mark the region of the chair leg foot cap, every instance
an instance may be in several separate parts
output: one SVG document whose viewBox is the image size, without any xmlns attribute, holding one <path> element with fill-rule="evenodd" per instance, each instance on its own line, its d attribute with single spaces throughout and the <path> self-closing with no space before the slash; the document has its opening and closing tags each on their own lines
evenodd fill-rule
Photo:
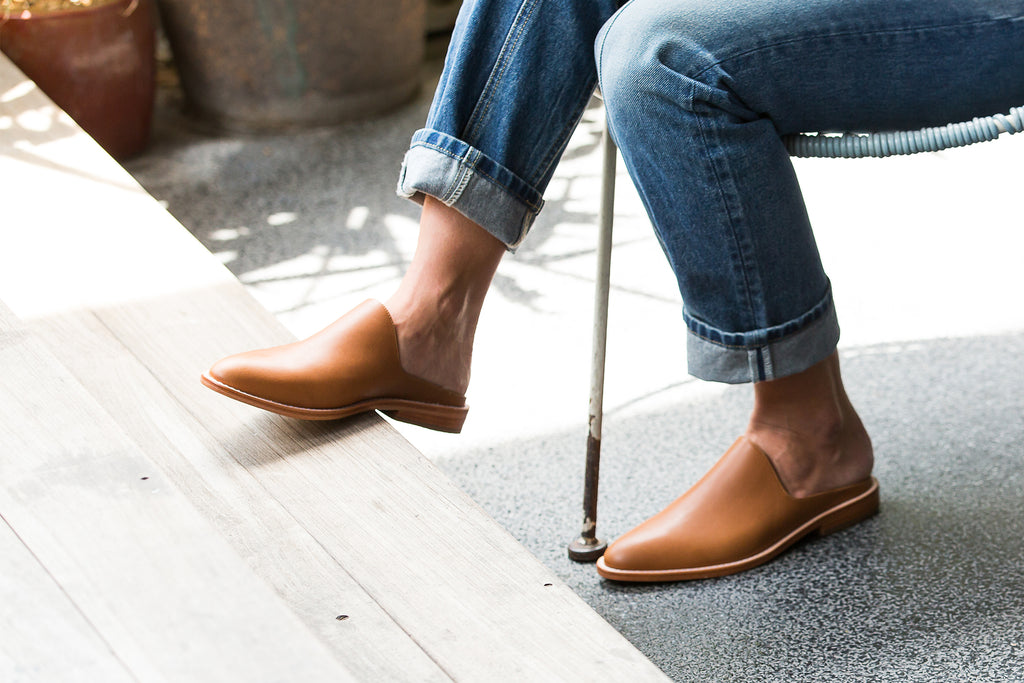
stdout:
<svg viewBox="0 0 1024 683">
<path fill-rule="evenodd" d="M 582 536 L 571 542 L 568 547 L 568 557 L 572 560 L 578 562 L 594 562 L 603 555 L 607 547 L 607 543 L 599 539 L 587 539 Z"/>
</svg>

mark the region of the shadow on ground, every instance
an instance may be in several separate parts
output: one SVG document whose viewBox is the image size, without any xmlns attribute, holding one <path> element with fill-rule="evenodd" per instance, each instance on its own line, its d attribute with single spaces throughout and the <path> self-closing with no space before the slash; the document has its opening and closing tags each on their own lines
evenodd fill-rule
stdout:
<svg viewBox="0 0 1024 683">
<path fill-rule="evenodd" d="M 180 221 L 246 285 L 260 286 L 284 280 L 307 280 L 315 284 L 316 279 L 365 271 L 364 290 L 393 280 L 405 270 L 414 244 L 419 206 L 396 196 L 395 186 L 411 134 L 423 125 L 439 63 L 425 66 L 427 83 L 416 100 L 378 118 L 316 129 L 304 129 L 251 137 L 206 132 L 181 113 L 180 92 L 164 91 L 157 110 L 151 148 L 125 166 Z M 548 258 L 542 254 L 556 224 L 570 223 L 591 226 L 597 222 L 597 206 L 549 198 L 543 216 L 518 254 L 521 262 L 544 267 Z M 585 113 L 583 123 L 562 163 L 590 155 L 600 143 L 602 110 L 596 98 Z M 492 287 L 507 298 L 528 306 L 534 293 L 504 270 L 497 275 Z M 598 170 L 573 178 L 565 182 L 595 186 Z"/>
</svg>

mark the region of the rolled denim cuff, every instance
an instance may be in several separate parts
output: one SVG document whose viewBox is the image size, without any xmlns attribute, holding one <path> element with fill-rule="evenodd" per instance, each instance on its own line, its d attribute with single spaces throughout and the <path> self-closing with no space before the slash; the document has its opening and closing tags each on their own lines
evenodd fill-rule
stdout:
<svg viewBox="0 0 1024 683">
<path fill-rule="evenodd" d="M 723 332 L 684 314 L 688 328 L 687 345 L 688 372 L 701 379 L 729 383 L 759 382 L 780 378 L 798 373 L 827 358 L 836 349 L 840 332 L 830 287 L 824 298 L 809 311 L 795 319 L 774 327 L 742 333 Z"/>
<path fill-rule="evenodd" d="M 422 203 L 424 195 L 432 196 L 474 221 L 506 245 L 509 250 L 515 250 L 525 237 L 544 203 L 541 193 L 505 167 L 485 155 L 479 150 L 452 136 L 436 131 L 424 129 L 416 132 L 404 159 L 397 189 L 399 195 Z"/>
</svg>

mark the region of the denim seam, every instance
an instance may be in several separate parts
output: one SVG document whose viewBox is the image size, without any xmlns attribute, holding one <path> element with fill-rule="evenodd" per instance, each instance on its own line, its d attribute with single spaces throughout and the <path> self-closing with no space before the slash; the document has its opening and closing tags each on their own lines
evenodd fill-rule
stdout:
<svg viewBox="0 0 1024 683">
<path fill-rule="evenodd" d="M 411 147 L 425 147 L 443 154 L 453 160 L 460 166 L 459 173 L 460 178 L 463 174 L 464 160 L 435 145 L 428 143 L 416 143 Z M 459 198 L 454 194 L 453 188 L 459 184 L 457 179 L 447 184 L 443 192 L 443 196 L 437 197 L 447 205 L 450 205 Z"/>
<path fill-rule="evenodd" d="M 959 23 L 954 23 L 931 26 L 921 26 L 863 31 L 850 30 L 802 37 L 770 43 L 751 48 L 722 58 L 704 68 L 691 77 L 697 80 L 714 68 L 722 66 L 728 61 L 766 50 L 798 43 L 849 37 L 862 37 L 910 33 L 924 31 L 941 31 L 949 29 L 963 28 L 985 24 L 992 24 L 1009 20 L 1018 20 L 1022 18 L 1004 17 L 994 19 L 982 19 Z"/>
<path fill-rule="evenodd" d="M 510 61 L 510 56 L 519 42 L 525 30 L 527 21 L 536 8 L 538 0 L 529 0 L 522 5 L 514 18 L 505 41 L 496 59 L 495 65 L 482 91 L 478 108 L 482 105 L 483 109 L 475 109 L 471 115 L 464 136 L 467 141 L 474 139 L 477 131 L 488 113 L 493 101 L 492 95 L 507 71 Z M 527 13 L 524 17 L 524 10 L 528 7 Z"/>
<path fill-rule="evenodd" d="M 461 157 L 453 154 L 448 150 L 432 143 L 419 141 L 414 143 L 411 147 L 424 147 L 431 149 L 448 157 L 460 164 L 465 169 L 462 173 L 467 176 L 466 185 L 469 181 L 469 172 L 476 174 L 494 185 L 503 189 L 533 211 L 540 211 L 539 206 L 533 202 L 523 198 L 517 193 L 507 186 L 466 159 L 465 156 Z"/>
<path fill-rule="evenodd" d="M 771 353 L 765 353 L 767 344 L 763 346 L 758 346 L 754 351 L 754 361 L 757 373 L 757 381 L 764 381 L 769 377 L 773 377 L 773 366 Z"/>
<path fill-rule="evenodd" d="M 473 173 L 476 169 L 475 164 L 475 159 L 471 160 L 472 148 L 466 152 L 460 163 L 460 170 L 456 186 L 452 193 L 452 203 L 458 200 L 469 183 Z M 478 154 L 475 158 L 479 158 Z"/>
</svg>

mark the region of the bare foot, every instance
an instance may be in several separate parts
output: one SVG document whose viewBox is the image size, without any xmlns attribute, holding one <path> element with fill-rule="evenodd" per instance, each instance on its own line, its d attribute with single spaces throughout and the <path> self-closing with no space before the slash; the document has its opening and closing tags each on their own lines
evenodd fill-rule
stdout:
<svg viewBox="0 0 1024 683">
<path fill-rule="evenodd" d="M 768 455 L 787 489 L 794 497 L 803 497 L 862 481 L 870 475 L 873 465 L 873 450 L 869 436 L 847 396 L 840 377 L 838 355 L 834 354 L 802 373 L 781 379 L 755 384 L 755 405 L 746 433 L 747 437 Z"/>
</svg>

